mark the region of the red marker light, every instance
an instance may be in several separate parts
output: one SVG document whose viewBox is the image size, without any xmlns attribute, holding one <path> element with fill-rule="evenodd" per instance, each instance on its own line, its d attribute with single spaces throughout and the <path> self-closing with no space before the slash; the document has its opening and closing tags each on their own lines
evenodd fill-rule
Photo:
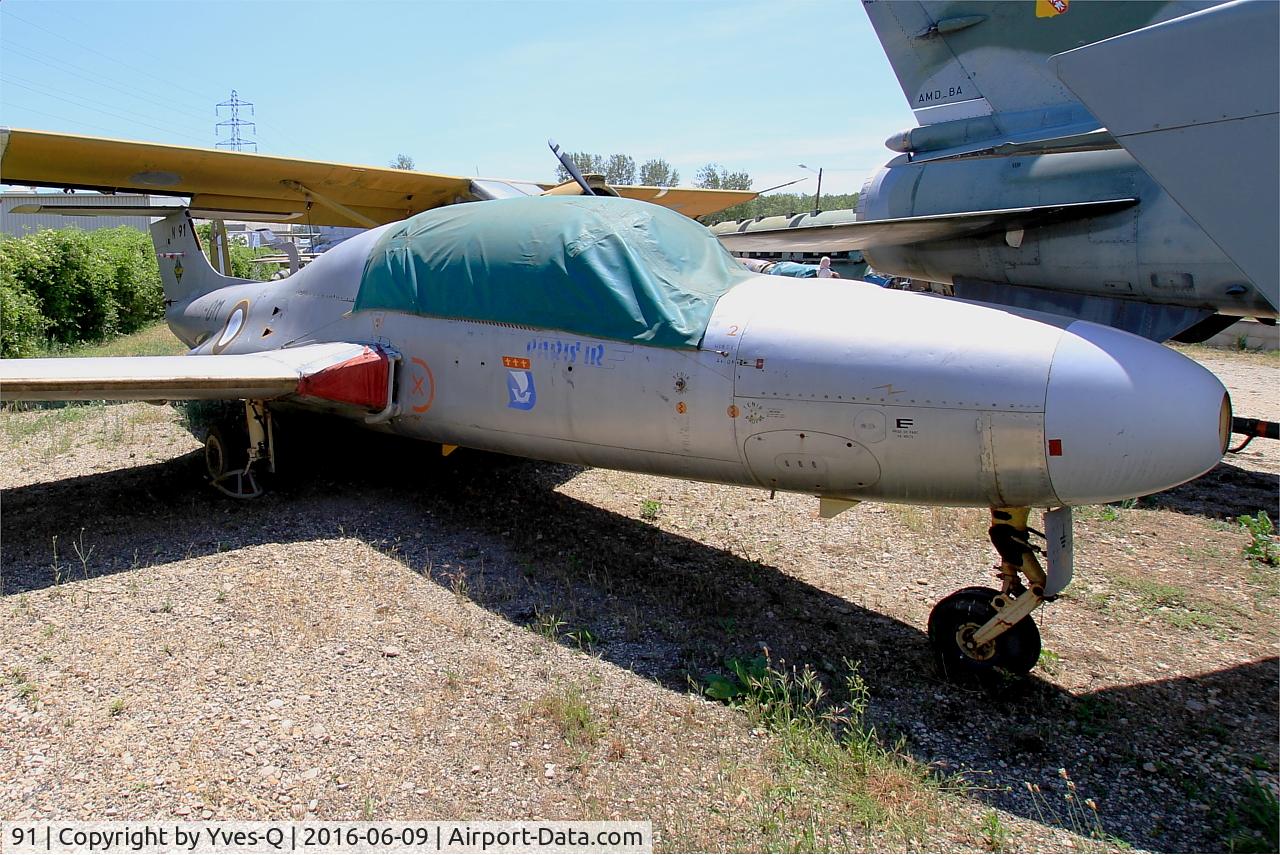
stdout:
<svg viewBox="0 0 1280 855">
<path fill-rule="evenodd" d="M 1048 439 L 1048 456 L 1062 456 L 1062 439 Z"/>
</svg>

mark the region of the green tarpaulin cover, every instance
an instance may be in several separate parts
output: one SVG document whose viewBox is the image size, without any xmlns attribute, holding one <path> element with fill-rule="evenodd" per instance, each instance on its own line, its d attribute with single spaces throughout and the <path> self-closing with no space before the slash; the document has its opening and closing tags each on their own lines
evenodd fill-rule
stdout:
<svg viewBox="0 0 1280 855">
<path fill-rule="evenodd" d="M 530 197 L 454 205 L 421 213 L 386 231 L 375 244 L 365 266 L 355 308 L 400 311 L 430 316 L 503 322 L 672 348 L 697 347 L 718 297 L 749 276 L 705 227 L 671 210 L 638 201 L 609 197 Z"/>
</svg>

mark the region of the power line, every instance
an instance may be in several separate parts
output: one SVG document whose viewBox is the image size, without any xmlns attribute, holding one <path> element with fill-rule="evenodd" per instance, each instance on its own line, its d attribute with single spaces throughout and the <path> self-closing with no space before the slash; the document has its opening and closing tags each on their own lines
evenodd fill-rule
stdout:
<svg viewBox="0 0 1280 855">
<path fill-rule="evenodd" d="M 160 94 L 153 91 L 143 90 L 136 86 L 131 90 L 120 87 L 101 79 L 101 75 L 91 76 L 92 70 L 84 66 L 80 66 L 34 51 L 27 47 L 14 44 L 8 40 L 0 38 L 0 44 L 4 45 L 6 51 L 13 51 L 26 58 L 50 67 L 65 74 L 69 74 L 92 84 L 104 87 L 140 100 L 165 108 L 169 113 L 180 112 L 195 119 L 199 119 L 202 125 L 207 118 L 207 114 L 199 113 L 193 110 L 174 106 L 170 103 L 151 96 Z M 83 75 L 80 71 L 89 72 Z"/>
<path fill-rule="evenodd" d="M 15 104 L 10 100 L 6 98 L 6 108 L 13 109 L 22 110 L 55 119 L 72 124 L 90 128 L 107 133 L 115 133 L 112 129 L 64 116 L 50 113 L 39 109 L 20 104 Z"/>
<path fill-rule="evenodd" d="M 118 64 L 133 71 L 165 82 L 169 85 L 195 95 L 203 100 L 208 96 L 165 78 L 160 77 L 150 70 L 124 62 L 116 57 L 71 39 L 62 34 L 44 27 L 13 13 L 9 4 L 5 4 L 4 14 L 9 17 L 61 39 L 83 50 L 93 53 Z"/>
<path fill-rule="evenodd" d="M 40 89 L 16 79 L 0 74 L 0 80 L 4 80 L 10 85 L 17 86 L 48 98 L 53 98 L 73 105 L 83 109 L 87 109 L 131 123 L 144 125 L 168 134 L 184 137 L 188 139 L 198 139 L 192 135 L 177 131 L 171 128 L 162 127 L 139 119 L 93 106 Z"/>
<path fill-rule="evenodd" d="M 198 97 L 203 102 L 207 102 L 208 93 L 202 93 L 155 73 L 154 70 L 127 63 L 116 57 L 72 39 L 62 34 L 13 13 L 9 4 L 4 4 L 2 15 L 44 32 L 80 49 L 104 58 L 120 66 L 174 88 Z M 278 134 L 296 147 L 301 145 L 287 133 L 270 123 L 263 123 L 265 127 L 271 129 L 272 135 Z M 69 66 L 78 68 L 95 73 L 84 66 L 76 66 L 63 62 Z M 193 112 L 183 110 L 194 116 L 198 115 Z M 256 132 L 255 127 L 255 135 L 262 136 Z M 153 94 L 160 94 L 153 90 Z"/>
<path fill-rule="evenodd" d="M 182 113 L 181 118 L 191 117 L 203 124 L 207 118 L 207 114 L 197 112 L 189 108 L 175 107 L 166 95 L 154 89 L 145 89 L 132 82 L 129 90 L 103 80 L 100 70 L 67 61 L 0 37 L 0 44 L 4 45 L 5 51 L 47 66 L 65 74 L 69 74 L 89 83 L 107 88 L 136 99 L 164 108 L 168 114 Z M 262 126 L 273 129 L 268 141 L 275 140 L 277 133 L 297 146 L 301 145 L 272 124 L 263 122 Z M 260 139 L 265 135 L 257 131 L 256 136 Z"/>
</svg>

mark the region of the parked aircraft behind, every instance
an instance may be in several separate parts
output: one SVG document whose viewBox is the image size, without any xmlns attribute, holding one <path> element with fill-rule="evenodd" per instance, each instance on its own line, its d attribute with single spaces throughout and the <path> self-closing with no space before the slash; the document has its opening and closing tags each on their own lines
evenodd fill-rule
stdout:
<svg viewBox="0 0 1280 855">
<path fill-rule="evenodd" d="M 1280 230 L 1275 127 L 1280 110 L 1280 55 L 1275 45 L 1280 3 L 1232 3 L 1186 19 L 1190 26 L 1165 23 L 1213 4 L 1177 2 L 1052 3 L 1045 1 L 864 0 L 863 5 L 921 126 L 893 135 L 886 144 L 900 154 L 867 179 L 856 210 L 722 224 L 714 230 L 734 252 L 861 250 L 871 267 L 891 275 L 951 284 L 956 296 L 1092 320 L 1157 340 L 1202 341 L 1244 316 L 1275 323 L 1280 279 L 1273 238 Z M 1149 35 L 1121 40 L 1104 50 L 1085 49 L 1072 65 L 1071 50 L 1136 30 Z M 1180 128 L 1158 152 L 1141 146 L 1154 128 Z M 1080 82 L 1068 88 L 1055 72 L 1069 69 Z M 1231 215 L 1209 219 L 1206 206 Z"/>
</svg>

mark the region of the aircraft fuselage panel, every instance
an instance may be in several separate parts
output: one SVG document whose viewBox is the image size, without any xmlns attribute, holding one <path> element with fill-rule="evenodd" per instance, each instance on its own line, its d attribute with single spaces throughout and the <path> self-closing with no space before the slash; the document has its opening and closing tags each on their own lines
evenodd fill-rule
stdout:
<svg viewBox="0 0 1280 855">
<path fill-rule="evenodd" d="M 1015 286 L 1204 309 L 1237 316 L 1275 316 L 1275 311 L 1249 280 L 1182 208 L 1121 149 L 1006 157 L 957 158 L 914 163 L 900 157 L 870 179 L 859 201 L 859 218 L 869 220 L 920 216 L 963 210 L 1001 209 L 1082 200 L 1136 197 L 1140 204 L 1120 211 L 1029 229 L 1018 235 L 1002 234 L 864 249 L 869 265 L 891 275 L 948 283 L 977 280 Z"/>
</svg>

